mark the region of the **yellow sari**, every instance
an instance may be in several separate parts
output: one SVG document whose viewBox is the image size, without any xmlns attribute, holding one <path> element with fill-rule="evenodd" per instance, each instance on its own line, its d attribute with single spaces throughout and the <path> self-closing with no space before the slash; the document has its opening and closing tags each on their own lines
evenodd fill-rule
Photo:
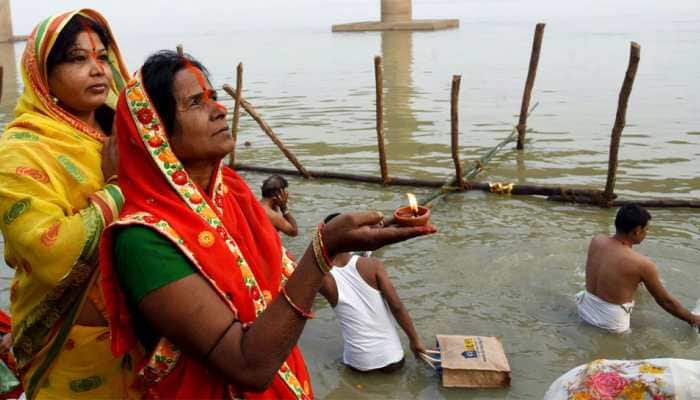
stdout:
<svg viewBox="0 0 700 400">
<path fill-rule="evenodd" d="M 16 271 L 11 287 L 11 302 L 13 349 L 27 398 L 68 398 L 129 397 L 130 378 L 133 355 L 116 358 L 110 352 L 108 327 L 87 327 L 74 324 L 85 301 L 92 301 L 100 310 L 102 302 L 100 294 L 94 285 L 97 273 L 97 243 L 104 227 L 117 217 L 124 200 L 118 186 L 105 183 L 101 168 L 103 134 L 79 120 L 54 103 L 49 93 L 46 60 L 59 34 L 72 17 L 79 13 L 103 26 L 110 37 L 109 62 L 114 77 L 107 104 L 112 108 L 128 74 L 106 20 L 96 11 L 84 9 L 51 17 L 39 24 L 28 39 L 21 66 L 24 88 L 15 111 L 16 118 L 6 128 L 0 139 L 0 228 L 5 239 L 5 260 Z"/>
</svg>

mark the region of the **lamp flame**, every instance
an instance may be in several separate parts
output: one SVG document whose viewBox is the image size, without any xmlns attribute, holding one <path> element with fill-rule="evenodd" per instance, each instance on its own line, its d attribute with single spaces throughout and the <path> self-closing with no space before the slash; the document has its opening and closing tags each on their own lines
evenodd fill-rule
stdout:
<svg viewBox="0 0 700 400">
<path fill-rule="evenodd" d="M 411 193 L 407 193 L 406 195 L 408 199 L 409 203 L 409 205 L 415 217 L 416 216 L 418 215 L 418 204 L 415 196 Z"/>
</svg>

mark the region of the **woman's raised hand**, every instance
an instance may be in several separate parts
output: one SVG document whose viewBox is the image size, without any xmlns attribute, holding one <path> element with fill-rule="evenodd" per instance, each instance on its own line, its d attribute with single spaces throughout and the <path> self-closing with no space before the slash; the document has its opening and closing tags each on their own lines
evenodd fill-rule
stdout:
<svg viewBox="0 0 700 400">
<path fill-rule="evenodd" d="M 322 235 L 324 244 L 330 257 L 343 252 L 352 251 L 372 251 L 387 245 L 407 240 L 419 236 L 435 233 L 437 229 L 432 225 L 413 227 L 383 226 L 383 214 L 374 211 L 341 214 L 332 219 L 324 228 Z"/>
</svg>

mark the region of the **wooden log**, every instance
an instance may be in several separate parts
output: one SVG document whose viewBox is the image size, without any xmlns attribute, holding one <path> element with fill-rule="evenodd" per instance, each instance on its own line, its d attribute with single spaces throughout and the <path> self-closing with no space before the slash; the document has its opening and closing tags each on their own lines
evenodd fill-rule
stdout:
<svg viewBox="0 0 700 400">
<path fill-rule="evenodd" d="M 619 96 L 618 105 L 615 122 L 612 131 L 610 145 L 608 172 L 604 195 L 604 201 L 609 203 L 613 198 L 617 167 L 618 165 L 618 153 L 621 135 L 626 123 L 626 114 L 629 96 L 630 96 L 640 59 L 640 46 L 635 42 L 631 42 L 630 47 L 630 54 L 628 66 Z"/>
<path fill-rule="evenodd" d="M 182 44 L 178 44 L 176 47 L 176 49 L 178 56 L 183 57 L 184 55 L 183 45 Z"/>
<path fill-rule="evenodd" d="M 524 90 L 519 119 L 519 122 L 517 126 L 518 134 L 518 139 L 516 148 L 521 151 L 524 147 L 524 143 L 526 131 L 528 111 L 531 95 L 535 80 L 540 54 L 545 23 L 538 23 L 536 26 L 534 35 L 529 67 Z"/>
<path fill-rule="evenodd" d="M 235 152 L 237 140 L 237 134 L 240 115 L 240 111 L 242 91 L 242 82 L 243 68 L 242 63 L 237 64 L 236 85 L 235 93 L 234 102 L 235 100 L 231 131 L 234 144 L 234 147 L 230 155 L 229 161 L 229 165 L 232 169 L 235 164 Z"/>
<path fill-rule="evenodd" d="M 541 185 L 525 184 L 521 185 L 513 184 L 509 194 L 516 195 L 527 195 L 550 196 L 557 195 L 595 197 L 596 196 L 600 197 L 602 191 L 596 189 L 578 188 L 571 188 L 559 185 Z M 308 170 L 313 178 L 325 178 L 369 183 L 382 184 L 382 179 L 378 176 L 314 170 Z M 390 185 L 435 188 L 444 188 L 444 182 L 438 180 L 392 177 Z M 285 168 L 258 166 L 248 164 L 236 163 L 236 170 L 295 176 L 301 175 L 297 170 Z M 466 184 L 465 190 L 477 190 L 487 192 L 493 192 L 492 187 L 492 183 L 487 182 L 469 181 Z M 449 187 L 445 190 L 452 191 L 460 190 L 459 187 Z"/>
<path fill-rule="evenodd" d="M 459 94 L 461 79 L 461 75 L 453 75 L 451 93 L 451 146 L 452 156 L 455 167 L 455 175 L 458 186 L 461 190 L 464 190 L 465 184 L 462 173 L 462 169 L 459 154 L 459 121 L 458 112 Z"/>
<path fill-rule="evenodd" d="M 562 202 L 585 204 L 599 206 L 603 192 L 597 189 L 579 188 L 572 188 L 560 185 L 513 184 L 510 195 L 519 195 L 547 196 L 547 200 Z M 621 206 L 627 204 L 638 204 L 646 207 L 673 208 L 677 207 L 700 208 L 700 200 L 684 199 L 643 199 L 639 200 L 613 200 L 613 206 Z M 313 178 L 328 179 L 377 184 L 382 184 L 382 177 L 376 176 L 327 171 L 308 170 Z M 444 182 L 438 180 L 391 177 L 391 185 L 416 187 L 437 188 L 448 192 L 459 191 L 459 187 L 444 187 Z M 290 176 L 303 176 L 298 170 L 286 168 L 269 167 L 238 163 L 235 166 L 236 170 L 272 174 L 280 174 Z M 492 184 L 487 182 L 467 181 L 465 190 L 478 190 L 486 192 L 492 192 Z"/>
<path fill-rule="evenodd" d="M 378 146 L 380 169 L 383 184 L 387 185 L 389 180 L 384 141 L 383 118 L 383 87 L 382 64 L 382 60 L 381 56 L 375 56 L 374 61 L 376 96 L 376 126 Z"/>
<path fill-rule="evenodd" d="M 378 184 L 383 184 L 383 180 L 381 176 L 376 176 L 335 172 L 312 170 L 308 170 L 309 174 L 314 178 L 321 178 Z M 237 163 L 235 167 L 237 171 L 245 171 L 287 175 L 294 176 L 299 176 L 302 174 L 297 170 L 286 168 L 282 168 L 259 166 Z M 403 186 L 437 188 L 442 187 L 443 182 L 436 180 L 425 180 L 408 178 L 390 177 L 390 185 Z"/>
<path fill-rule="evenodd" d="M 549 196 L 547 199 L 551 201 L 585 204 L 610 207 L 620 207 L 625 205 L 636 204 L 648 208 L 700 208 L 700 200 L 688 199 L 640 199 L 636 200 L 628 199 L 614 199 L 607 203 L 601 203 L 600 197 L 594 196 L 587 196 L 583 193 L 576 196 L 567 196 L 557 195 Z"/>
<path fill-rule="evenodd" d="M 245 98 L 240 97 L 240 103 L 244 110 L 258 123 L 261 128 L 283 153 L 287 158 L 297 169 L 304 178 L 311 178 L 311 176 L 290 150 L 288 150 L 281 140 L 277 136 L 271 128 L 256 111 L 253 106 L 244 99 Z M 234 98 L 236 97 L 236 92 L 227 84 L 222 87 L 228 94 Z"/>
<path fill-rule="evenodd" d="M 649 208 L 700 208 L 700 200 L 670 199 L 650 199 L 646 200 L 613 200 L 612 206 L 617 207 L 630 204 L 635 204 Z"/>
</svg>

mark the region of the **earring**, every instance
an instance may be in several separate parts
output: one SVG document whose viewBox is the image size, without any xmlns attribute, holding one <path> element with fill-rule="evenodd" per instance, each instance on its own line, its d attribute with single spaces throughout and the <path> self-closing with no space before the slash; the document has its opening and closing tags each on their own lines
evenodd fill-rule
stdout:
<svg viewBox="0 0 700 400">
<path fill-rule="evenodd" d="M 57 105 L 59 103 L 59 99 L 58 98 L 54 96 L 49 96 L 51 97 L 51 101 L 55 104 Z"/>
</svg>

